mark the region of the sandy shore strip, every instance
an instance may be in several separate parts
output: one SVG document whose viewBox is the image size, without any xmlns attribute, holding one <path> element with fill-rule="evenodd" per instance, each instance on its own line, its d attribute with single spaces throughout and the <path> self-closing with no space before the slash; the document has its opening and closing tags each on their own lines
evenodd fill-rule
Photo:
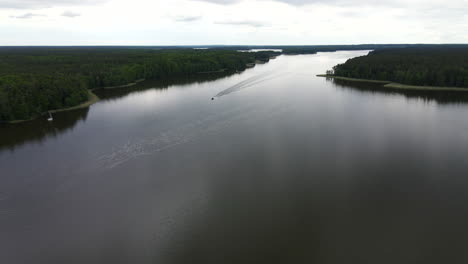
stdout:
<svg viewBox="0 0 468 264">
<path fill-rule="evenodd" d="M 97 102 L 100 100 L 99 97 L 90 90 L 88 90 L 88 100 L 76 106 L 71 107 L 67 108 L 58 109 L 50 110 L 32 118 L 31 119 L 23 120 L 3 121 L 3 123 L 11 124 L 15 124 L 34 120 L 41 116 L 45 115 L 49 113 L 55 113 L 69 111 L 88 107 Z"/>
<path fill-rule="evenodd" d="M 384 88 L 395 89 L 413 90 L 430 91 L 443 91 L 464 92 L 468 92 L 468 88 L 452 87 L 448 87 L 426 86 L 419 86 L 402 84 L 389 81 L 384 81 L 365 79 L 361 79 L 345 77 L 336 76 L 332 75 L 321 74 L 316 76 L 319 77 L 332 78 L 334 79 L 354 82 L 369 83 L 381 84 Z"/>
</svg>

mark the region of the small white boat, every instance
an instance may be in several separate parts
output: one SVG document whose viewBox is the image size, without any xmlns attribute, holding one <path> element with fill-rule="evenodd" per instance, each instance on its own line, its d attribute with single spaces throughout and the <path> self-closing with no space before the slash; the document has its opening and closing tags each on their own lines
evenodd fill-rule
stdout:
<svg viewBox="0 0 468 264">
<path fill-rule="evenodd" d="M 49 111 L 49 116 L 47 120 L 49 121 L 53 121 L 53 118 L 50 112 Z"/>
</svg>

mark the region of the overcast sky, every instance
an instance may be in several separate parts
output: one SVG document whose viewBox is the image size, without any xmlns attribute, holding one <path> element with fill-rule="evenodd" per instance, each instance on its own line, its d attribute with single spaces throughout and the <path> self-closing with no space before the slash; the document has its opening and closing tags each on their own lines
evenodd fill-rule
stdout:
<svg viewBox="0 0 468 264">
<path fill-rule="evenodd" d="M 390 43 L 468 43 L 468 0 L 266 0 L 0 0 L 0 45 L 199 45 L 212 44 L 271 45 Z"/>
</svg>

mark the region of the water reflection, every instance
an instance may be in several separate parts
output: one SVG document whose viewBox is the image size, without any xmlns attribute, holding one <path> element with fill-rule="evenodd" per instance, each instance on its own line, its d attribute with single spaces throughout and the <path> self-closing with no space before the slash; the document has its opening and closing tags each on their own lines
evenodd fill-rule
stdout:
<svg viewBox="0 0 468 264">
<path fill-rule="evenodd" d="M 45 117 L 23 123 L 13 124 L 0 123 L 0 150 L 8 149 L 12 151 L 17 147 L 30 142 L 40 143 L 46 140 L 50 137 L 55 137 L 72 129 L 81 121 L 85 123 L 89 110 L 89 106 L 88 108 L 56 113 L 53 122 L 48 122 Z M 216 80 L 232 75 L 234 73 L 220 73 L 206 74 L 167 80 L 151 80 L 140 83 L 135 86 L 122 88 L 110 89 L 100 89 L 93 91 L 104 101 L 108 101 L 117 100 L 126 96 L 131 93 L 136 93 L 151 89 L 165 90 L 174 85 L 199 84 Z"/>
<path fill-rule="evenodd" d="M 54 115 L 54 121 L 52 122 L 47 121 L 46 117 L 42 117 L 38 119 L 27 122 L 15 124 L 0 124 L 0 130 L 1 134 L 0 139 L 0 151 L 4 149 L 8 149 L 12 151 L 17 147 L 29 142 L 41 143 L 51 137 L 55 137 L 70 130 L 80 122 L 86 121 L 89 111 L 89 107 L 87 108 L 79 109 L 72 111 L 56 113 Z"/>
<path fill-rule="evenodd" d="M 429 166 L 424 167 L 417 156 L 410 153 L 392 152 L 399 155 L 391 158 L 372 158 L 369 154 L 356 148 L 348 159 L 354 165 L 352 170 L 333 165 L 333 154 L 320 153 L 309 155 L 305 152 L 306 147 L 296 145 L 278 154 L 278 159 L 268 160 L 265 154 L 255 149 L 247 153 L 242 150 L 244 157 L 237 157 L 229 164 L 218 159 L 212 160 L 220 166 L 214 170 L 205 210 L 184 221 L 190 224 L 178 230 L 167 249 L 163 263 L 179 264 L 190 263 L 327 263 L 331 264 L 350 263 L 444 263 L 451 259 L 455 263 L 466 263 L 468 255 L 461 245 L 467 244 L 468 233 L 463 220 L 468 218 L 468 210 L 462 201 L 467 201 L 466 180 L 449 174 L 444 178 L 435 178 L 439 173 Z M 313 145 L 317 149 L 331 147 L 328 143 Z M 336 176 L 346 176 L 348 181 Z"/>
<path fill-rule="evenodd" d="M 259 167 L 269 168 L 261 162 L 256 165 L 252 161 L 250 166 L 246 166 L 230 168 L 237 171 L 235 179 L 213 179 L 213 187 L 206 206 L 207 211 L 195 216 L 188 221 L 190 225 L 184 228 L 180 228 L 181 232 L 175 236 L 166 253 L 164 262 L 176 264 L 189 263 L 303 263 L 314 263 L 318 259 L 320 250 L 321 212 L 317 210 L 320 206 L 317 202 L 318 194 L 298 185 L 292 173 L 290 181 L 282 182 L 276 182 L 271 179 L 280 176 L 270 171 L 258 171 Z M 219 171 L 217 175 L 222 175 L 231 172 L 225 171 Z M 250 157 L 258 163 L 258 158 Z"/>
<path fill-rule="evenodd" d="M 222 73 L 201 74 L 193 76 L 185 77 L 181 77 L 172 79 L 164 80 L 149 80 L 139 83 L 135 86 L 119 88 L 111 89 L 102 89 L 94 90 L 101 100 L 116 100 L 125 97 L 131 93 L 135 93 L 145 91 L 149 89 L 167 90 L 170 86 L 179 85 L 196 84 L 200 84 L 221 79 L 230 76 L 234 74 L 231 72 L 226 72 Z"/>
<path fill-rule="evenodd" d="M 402 95 L 409 99 L 416 99 L 421 100 L 426 103 L 434 102 L 438 104 L 464 104 L 468 103 L 468 92 L 447 91 L 415 90 L 410 90 L 391 88 L 387 88 L 377 84 L 367 83 L 361 83 L 343 80 L 340 80 L 331 78 L 327 78 L 327 81 L 333 82 L 333 84 L 341 89 L 351 89 L 356 91 L 360 91 L 366 93 L 378 94 L 397 95 Z"/>
</svg>

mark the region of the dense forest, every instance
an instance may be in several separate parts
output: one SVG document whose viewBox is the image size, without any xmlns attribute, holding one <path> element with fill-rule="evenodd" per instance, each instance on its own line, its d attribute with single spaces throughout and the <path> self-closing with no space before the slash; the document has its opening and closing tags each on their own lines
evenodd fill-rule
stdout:
<svg viewBox="0 0 468 264">
<path fill-rule="evenodd" d="M 442 47 L 446 48 L 461 47 L 468 47 L 468 45 L 464 44 L 360 44 L 358 45 L 306 45 L 284 46 L 217 46 L 209 47 L 214 49 L 237 50 L 262 49 L 281 50 L 283 54 L 288 54 L 292 55 L 301 54 L 315 54 L 319 52 L 329 52 L 350 50 L 378 50 L 385 49 L 404 48 L 415 47 L 413 48 L 430 47 Z"/>
<path fill-rule="evenodd" d="M 407 44 L 386 44 L 388 45 L 380 44 L 363 44 L 361 45 L 331 45 L 309 46 L 287 46 L 282 48 L 284 54 L 315 54 L 319 52 L 331 52 L 343 50 L 373 50 L 377 49 L 396 48 L 400 48 L 407 47 Z"/>
<path fill-rule="evenodd" d="M 191 49 L 147 48 L 77 47 L 42 47 L 28 48 L 14 47 L 8 48 L 0 48 L 0 120 L 4 121 L 29 119 L 49 110 L 69 107 L 77 105 L 88 99 L 88 89 L 123 85 L 143 79 L 157 79 L 161 80 L 169 78 L 190 76 L 198 73 L 223 70 L 228 71 L 244 70 L 247 63 L 251 63 L 257 60 L 268 61 L 273 52 L 265 52 L 251 53 L 226 50 L 195 50 Z"/>
<path fill-rule="evenodd" d="M 391 81 L 403 84 L 423 86 L 458 87 L 464 87 L 468 88 L 468 46 L 426 46 L 375 50 L 368 55 L 351 59 L 345 63 L 335 66 L 333 74 L 337 76 L 366 79 Z"/>
</svg>

